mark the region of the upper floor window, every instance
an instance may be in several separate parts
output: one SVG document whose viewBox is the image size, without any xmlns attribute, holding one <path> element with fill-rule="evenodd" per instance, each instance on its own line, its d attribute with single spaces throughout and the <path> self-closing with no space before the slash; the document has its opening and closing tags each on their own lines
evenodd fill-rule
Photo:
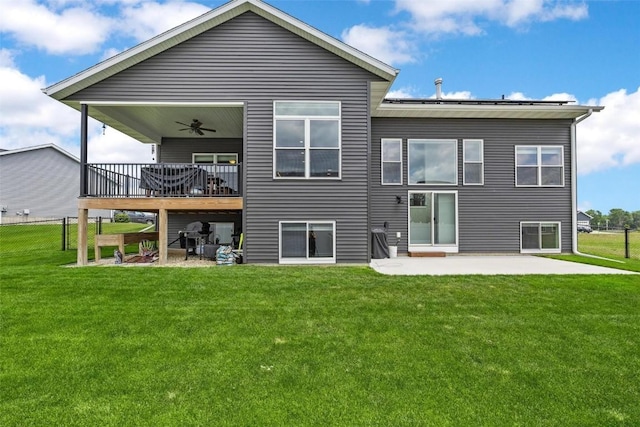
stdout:
<svg viewBox="0 0 640 427">
<path fill-rule="evenodd" d="M 382 157 L 381 162 L 382 160 L 381 171 L 382 169 L 381 178 L 382 184 L 393 184 L 402 185 L 402 139 L 382 139 L 381 144 Z"/>
<path fill-rule="evenodd" d="M 457 185 L 458 179 L 457 152 L 457 140 L 408 139 L 408 154 L 409 184 L 453 185 Z"/>
<path fill-rule="evenodd" d="M 516 164 L 516 186 L 564 186 L 564 177 L 563 146 L 515 146 Z"/>
<path fill-rule="evenodd" d="M 465 139 L 463 142 L 463 185 L 484 185 L 484 163 L 483 140 L 479 139 Z"/>
<path fill-rule="evenodd" d="M 275 101 L 274 106 L 274 177 L 281 178 L 340 178 L 341 160 L 341 102 L 303 101 Z"/>
</svg>

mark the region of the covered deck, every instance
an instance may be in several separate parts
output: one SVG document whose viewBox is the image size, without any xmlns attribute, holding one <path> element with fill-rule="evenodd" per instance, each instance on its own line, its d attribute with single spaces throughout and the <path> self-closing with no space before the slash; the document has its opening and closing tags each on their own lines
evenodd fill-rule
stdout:
<svg viewBox="0 0 640 427">
<path fill-rule="evenodd" d="M 157 163 L 159 164 L 87 164 L 87 185 L 85 193 L 78 201 L 78 265 L 88 265 L 88 238 L 87 229 L 89 209 L 97 209 L 143 211 L 157 213 L 159 264 L 166 264 L 168 259 L 168 221 L 170 212 L 242 211 L 244 206 L 242 194 L 241 171 L 243 165 L 215 164 Z"/>
</svg>

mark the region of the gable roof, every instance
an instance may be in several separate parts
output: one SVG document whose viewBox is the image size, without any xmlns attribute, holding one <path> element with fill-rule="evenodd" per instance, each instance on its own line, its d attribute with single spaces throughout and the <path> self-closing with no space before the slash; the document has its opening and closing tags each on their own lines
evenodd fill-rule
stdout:
<svg viewBox="0 0 640 427">
<path fill-rule="evenodd" d="M 51 148 L 57 151 L 63 155 L 73 160 L 74 161 L 79 163 L 80 161 L 78 158 L 61 148 L 54 144 L 44 144 L 42 145 L 32 146 L 15 149 L 7 150 L 0 150 L 0 156 L 6 156 L 14 154 L 34 151 Z"/>
<path fill-rule="evenodd" d="M 372 97 L 381 101 L 400 71 L 336 39 L 260 0 L 233 0 L 225 4 L 136 46 L 64 80 L 43 89 L 44 93 L 58 100 L 62 100 L 68 96 L 92 85 L 200 34 L 224 23 L 248 11 L 252 12 L 331 52 L 383 79 L 374 90 Z"/>
</svg>

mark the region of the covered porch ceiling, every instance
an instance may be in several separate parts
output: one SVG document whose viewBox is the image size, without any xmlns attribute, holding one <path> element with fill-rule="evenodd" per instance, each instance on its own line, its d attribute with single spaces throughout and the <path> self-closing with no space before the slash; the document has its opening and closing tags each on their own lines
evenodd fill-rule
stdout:
<svg viewBox="0 0 640 427">
<path fill-rule="evenodd" d="M 243 138 L 244 103 L 193 103 L 187 104 L 171 103 L 117 102 L 83 102 L 89 106 L 89 116 L 104 124 L 121 132 L 143 143 L 162 144 L 162 138 Z M 202 128 L 213 129 L 217 132 L 203 131 L 204 136 L 191 131 L 188 126 L 195 118 L 202 123 Z M 176 122 L 186 123 L 186 126 Z"/>
</svg>

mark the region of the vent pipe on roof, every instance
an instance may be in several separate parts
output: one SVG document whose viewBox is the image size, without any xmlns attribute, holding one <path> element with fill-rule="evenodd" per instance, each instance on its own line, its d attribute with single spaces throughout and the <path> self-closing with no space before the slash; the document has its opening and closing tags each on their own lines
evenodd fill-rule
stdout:
<svg viewBox="0 0 640 427">
<path fill-rule="evenodd" d="M 438 78 L 434 81 L 436 88 L 436 99 L 442 99 L 442 84 L 443 80 L 442 78 Z"/>
</svg>

